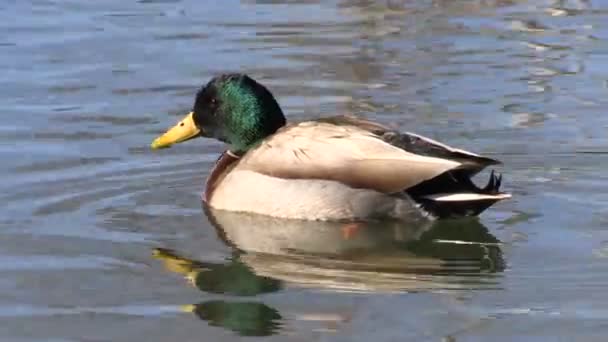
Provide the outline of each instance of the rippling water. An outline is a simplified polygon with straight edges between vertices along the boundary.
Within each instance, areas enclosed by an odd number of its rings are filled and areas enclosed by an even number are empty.
[[[0,340],[12,341],[234,340],[241,336],[269,336],[277,340],[395,340],[496,341],[557,339],[603,341],[608,329],[608,265],[607,165],[608,1],[292,1],[199,2],[186,0],[92,1],[25,0],[0,3],[0,148],[0,202]],[[480,220],[450,221],[422,227],[382,226],[345,227],[306,223],[283,223],[247,216],[204,214],[198,198],[207,172],[223,146],[203,139],[154,154],[147,144],[191,107],[193,92],[213,75],[226,71],[245,71],[271,88],[291,121],[338,113],[354,113],[504,160],[505,186],[515,196],[485,212]]]

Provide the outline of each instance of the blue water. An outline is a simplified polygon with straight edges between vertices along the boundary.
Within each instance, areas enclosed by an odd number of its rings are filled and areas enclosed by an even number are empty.
[[[0,240],[0,340],[13,341],[230,341],[257,336],[279,341],[402,341],[603,340],[608,331],[608,265],[608,194],[608,150],[606,104],[608,73],[608,1],[221,1],[21,1],[0,3]],[[246,72],[272,89],[291,122],[339,113],[353,113],[503,160],[504,188],[515,196],[485,212],[480,218],[419,227],[371,226],[351,232],[329,224],[298,224],[203,212],[199,201],[205,177],[222,148],[220,143],[201,139],[158,152],[149,151],[149,142],[191,108],[194,92],[212,76],[225,71]]]

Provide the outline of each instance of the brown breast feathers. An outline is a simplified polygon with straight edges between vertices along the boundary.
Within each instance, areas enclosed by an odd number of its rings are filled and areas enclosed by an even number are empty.
[[[213,168],[206,181],[205,190],[203,196],[203,200],[205,203],[209,203],[214,190],[221,179],[223,179],[227,172],[239,159],[239,157],[235,155],[231,152],[227,150],[228,151],[223,152],[216,162]]]

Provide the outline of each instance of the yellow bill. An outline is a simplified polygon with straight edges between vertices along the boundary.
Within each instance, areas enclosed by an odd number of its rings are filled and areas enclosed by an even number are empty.
[[[151,145],[151,149],[158,149],[170,147],[171,145],[185,141],[193,138],[198,136],[201,131],[196,125],[193,119],[193,112],[186,115],[184,119],[183,119],[165,133],[154,140]]]
[[[193,313],[196,311],[197,306],[195,305],[182,305],[181,304],[180,309],[182,312]]]

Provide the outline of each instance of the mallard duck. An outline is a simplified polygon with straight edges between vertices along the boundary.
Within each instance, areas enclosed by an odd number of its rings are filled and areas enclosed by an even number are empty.
[[[452,147],[413,133],[402,133],[380,124],[350,115],[338,116],[297,123],[287,124],[282,110],[272,94],[266,87],[244,74],[224,74],[212,79],[197,92],[192,112],[165,133],[152,142],[152,149],[163,148],[198,137],[216,138],[230,146],[219,158],[207,180],[203,201],[214,209],[255,213],[285,218],[313,220],[363,220],[379,218],[419,219],[477,215],[496,202],[511,196],[499,191],[502,177],[492,172],[486,186],[480,189],[470,179],[489,165],[501,164],[497,160]]]

